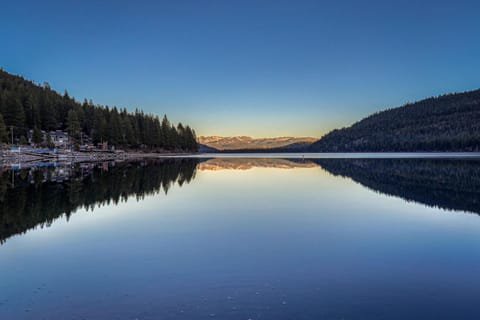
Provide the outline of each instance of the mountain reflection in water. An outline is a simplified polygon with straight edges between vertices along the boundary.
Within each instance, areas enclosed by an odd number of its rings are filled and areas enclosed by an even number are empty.
[[[219,170],[248,170],[254,168],[270,168],[283,169],[306,168],[311,168],[319,166],[313,162],[300,160],[273,158],[215,158],[213,159],[209,159],[198,164],[198,170],[210,170],[214,171]]]
[[[140,200],[147,195],[156,194],[163,190],[166,194],[173,184],[183,185],[194,179],[197,170],[246,170],[259,167],[280,169],[321,168],[336,176],[346,177],[368,188],[383,194],[394,196],[426,205],[454,211],[466,211],[480,214],[480,160],[412,159],[318,159],[302,160],[266,158],[247,159],[237,158],[209,159],[186,159],[117,163],[85,164],[71,166],[34,167],[26,169],[0,171],[0,243],[16,234],[21,234],[32,228],[48,226],[55,220],[64,215],[68,219],[71,214],[81,207],[92,211],[97,206],[111,203],[116,204],[133,196]]]

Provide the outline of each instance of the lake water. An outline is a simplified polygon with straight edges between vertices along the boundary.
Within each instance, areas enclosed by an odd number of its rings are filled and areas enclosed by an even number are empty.
[[[305,159],[300,155],[286,159],[271,157],[241,158],[237,155],[213,159],[197,158],[121,163],[86,164],[70,166],[44,164],[30,168],[0,171],[0,319],[336,319],[479,319],[480,274],[480,160],[459,157],[455,159],[370,159],[326,159],[316,156]]]

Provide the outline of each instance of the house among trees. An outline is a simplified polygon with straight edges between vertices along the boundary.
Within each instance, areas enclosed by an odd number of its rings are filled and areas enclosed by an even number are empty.
[[[27,139],[29,144],[41,144],[50,143],[56,148],[67,148],[70,142],[70,138],[67,133],[60,130],[51,131],[47,133],[43,130],[35,129],[33,130],[29,130],[27,135]]]
[[[65,148],[69,146],[70,140],[69,136],[67,133],[60,130],[55,130],[57,131],[51,131],[50,134],[51,140],[55,146],[55,147],[60,148]]]

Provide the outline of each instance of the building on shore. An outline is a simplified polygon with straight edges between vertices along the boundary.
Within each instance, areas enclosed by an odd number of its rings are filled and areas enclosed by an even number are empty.
[[[54,130],[56,131],[52,131],[48,132],[49,135],[52,142],[55,146],[55,148],[61,148],[63,149],[69,147],[70,141],[71,140],[68,134],[68,133],[65,132],[61,130]],[[33,143],[33,130],[29,130],[28,133],[28,143],[31,144]],[[46,141],[47,143],[47,132],[43,130],[41,132],[42,134],[44,144]]]
[[[67,133],[60,130],[55,130],[57,131],[51,131],[50,134],[51,139],[55,146],[55,147],[60,148],[64,148],[68,147],[70,142],[70,138],[68,134]]]

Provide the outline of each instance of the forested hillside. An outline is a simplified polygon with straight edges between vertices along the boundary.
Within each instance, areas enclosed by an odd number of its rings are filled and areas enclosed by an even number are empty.
[[[308,150],[316,152],[347,152],[426,151],[478,151],[480,144],[480,90],[451,94],[435,97],[376,113],[354,124],[350,127],[332,131],[310,146]]]
[[[28,130],[40,131],[65,130],[78,142],[83,135],[90,137],[93,143],[106,142],[112,145],[128,148],[146,148],[162,150],[172,150],[197,151],[197,146],[195,132],[191,128],[180,123],[176,126],[172,125],[165,115],[161,121],[156,115],[146,114],[138,109],[132,112],[114,107],[96,105],[91,101],[78,102],[66,92],[62,95],[51,89],[47,83],[40,85],[34,83],[19,76],[10,74],[0,68],[0,140],[8,143],[11,139],[10,129],[13,128],[15,142],[25,141]]]

